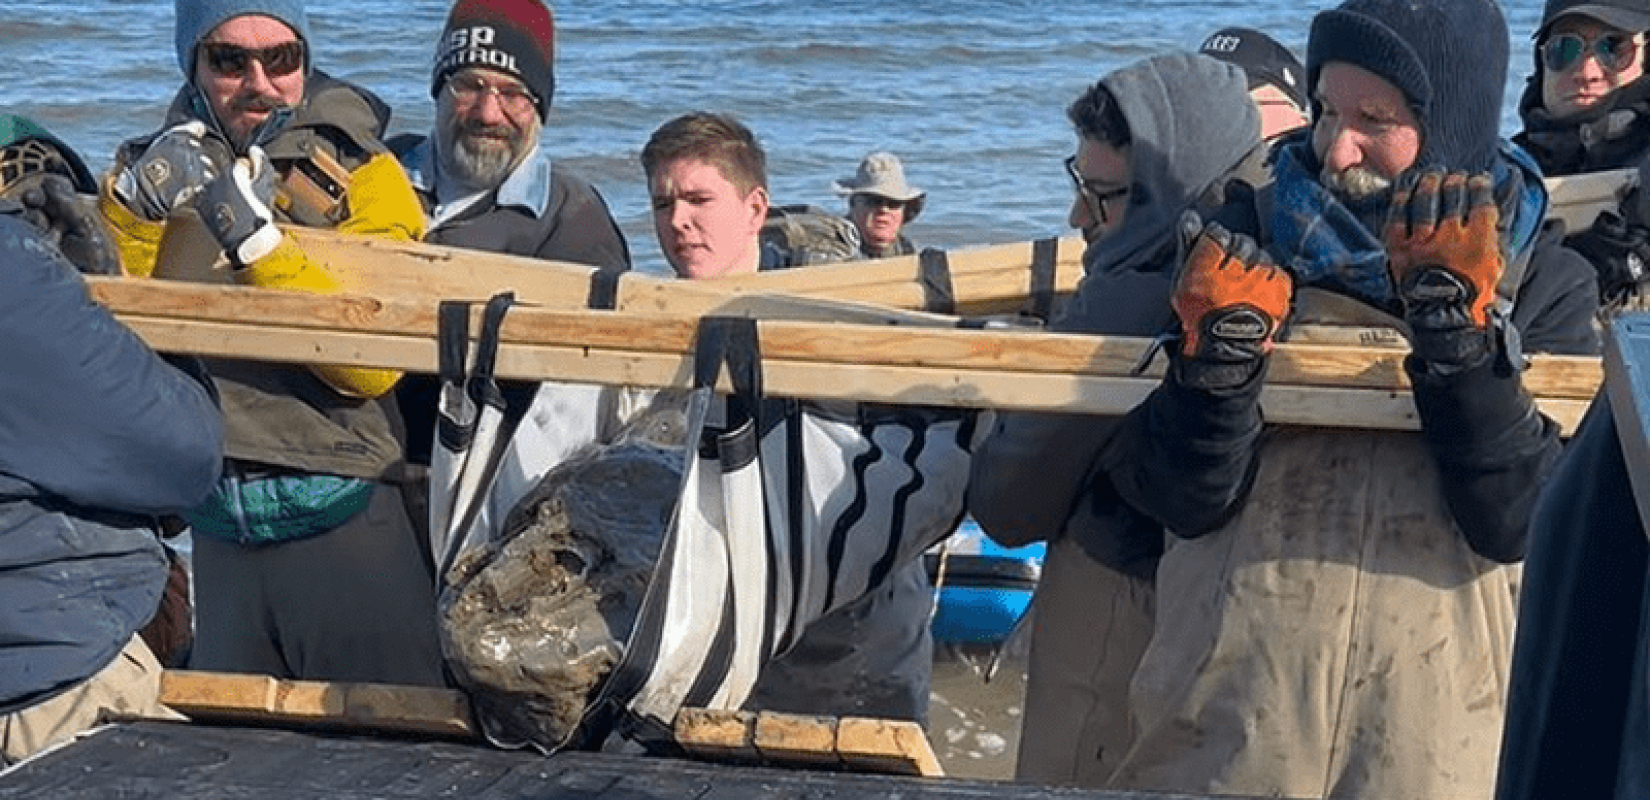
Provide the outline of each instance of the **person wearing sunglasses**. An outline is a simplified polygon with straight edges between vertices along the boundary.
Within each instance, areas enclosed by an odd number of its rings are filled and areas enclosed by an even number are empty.
[[[861,255],[867,258],[886,258],[917,253],[916,247],[903,232],[904,227],[920,215],[925,205],[926,193],[907,183],[902,164],[896,155],[888,152],[874,152],[864,157],[854,175],[834,181],[833,190],[848,201],[848,216],[859,233]]]
[[[390,370],[216,359],[208,361],[227,423],[224,476],[205,502],[183,515],[193,532],[197,635],[191,667],[268,674],[277,678],[443,685],[445,680],[435,624],[433,585],[419,536],[403,505],[401,421],[391,392],[401,373]],[[126,272],[139,277],[201,274],[187,265],[157,262],[162,232],[216,246],[227,266],[222,278],[250,286],[325,294],[340,292],[340,282],[323,260],[312,258],[282,226],[306,226],[402,241],[417,241],[425,229],[420,202],[400,164],[381,141],[391,111],[367,89],[332,78],[319,68],[303,0],[175,0],[174,47],[184,83],[166,110],[163,130],[123,143],[103,184],[99,207],[115,236]]]
[[[1016,779],[1040,783],[1102,787],[1130,748],[1127,686],[1152,631],[1153,577],[1165,537],[1162,525],[1120,498],[1099,453],[1116,428],[1115,420],[1075,415],[1004,411],[974,460],[969,489],[969,510],[988,535],[1008,548],[1043,540],[1050,543],[1035,598],[1024,714],[1016,767]],[[1151,337],[1168,330],[1174,318],[1170,304],[1185,211],[1214,209],[1205,199],[1223,197],[1228,187],[1265,178],[1259,109],[1250,96],[1245,72],[1237,66],[1190,52],[1149,57],[1104,76],[1066,108],[1078,149],[1062,163],[1073,193],[1069,222],[1090,242],[1084,255],[1085,275],[1075,296],[1049,323],[1056,332]],[[1249,376],[1240,391],[1258,391],[1258,380]]]
[[[1650,0],[1549,0],[1535,34],[1535,66],[1518,106],[1524,129],[1513,138],[1533,156],[1548,177],[1565,177],[1621,168],[1644,168],[1650,160],[1650,81],[1645,78],[1645,36],[1650,27]],[[1617,209],[1603,213],[1588,230],[1569,230],[1567,243],[1587,256],[1597,272],[1603,320],[1647,305],[1646,283],[1650,278],[1650,209],[1642,205],[1643,191],[1631,193]]]

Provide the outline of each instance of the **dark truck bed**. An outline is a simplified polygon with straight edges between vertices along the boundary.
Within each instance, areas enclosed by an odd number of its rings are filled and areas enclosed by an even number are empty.
[[[105,727],[68,746],[37,757],[0,774],[0,799],[19,798],[127,798],[253,800],[348,800],[418,798],[579,798],[584,800],[834,798],[900,798],[904,800],[950,800],[964,798],[1088,798],[1094,800],[1210,800],[1200,796],[1053,789],[1008,783],[723,765],[673,759],[592,753],[564,753],[548,757],[447,741],[406,740],[182,723],[138,722]]]

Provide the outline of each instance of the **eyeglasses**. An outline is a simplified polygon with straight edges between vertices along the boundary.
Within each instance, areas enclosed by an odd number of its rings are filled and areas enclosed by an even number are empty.
[[[1574,68],[1590,50],[1604,70],[1615,73],[1630,67],[1636,58],[1638,47],[1635,36],[1619,33],[1610,33],[1591,40],[1574,33],[1559,33],[1551,36],[1540,48],[1545,68],[1551,72],[1564,72]]]
[[[271,77],[282,77],[293,73],[304,66],[305,50],[302,40],[296,40],[264,48],[256,49],[222,42],[209,42],[201,44],[201,53],[208,68],[218,75],[230,78],[239,78],[245,74],[253,60],[260,62],[265,73]]]
[[[906,201],[881,196],[861,193],[853,196],[853,202],[862,207],[888,211],[902,210],[906,205]]]
[[[535,107],[535,97],[524,86],[508,84],[494,85],[478,76],[459,74],[450,79],[447,84],[455,99],[467,105],[478,104],[484,96],[489,94],[497,98],[500,106],[510,116],[520,116]]]
[[[1097,190],[1091,184],[1076,168],[1076,156],[1068,156],[1064,161],[1065,170],[1073,182],[1075,190],[1083,200],[1091,216],[1102,224],[1110,224],[1110,219],[1106,207],[1109,201],[1126,196],[1130,191],[1128,186],[1105,190]]]

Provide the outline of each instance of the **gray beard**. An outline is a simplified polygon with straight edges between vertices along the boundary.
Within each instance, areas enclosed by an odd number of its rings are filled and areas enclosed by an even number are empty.
[[[1340,172],[1332,172],[1325,168],[1320,175],[1322,185],[1336,195],[1352,200],[1360,200],[1374,196],[1386,191],[1391,187],[1392,181],[1370,170],[1359,167],[1352,167]]]
[[[492,148],[480,149],[473,147],[466,138],[454,132],[444,132],[438,149],[443,173],[455,182],[472,190],[485,190],[495,187],[504,180],[518,163],[520,154],[513,148],[496,149]]]

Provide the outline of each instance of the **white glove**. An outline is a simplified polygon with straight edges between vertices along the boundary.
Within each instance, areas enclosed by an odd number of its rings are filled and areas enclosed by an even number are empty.
[[[274,191],[275,171],[263,149],[254,145],[245,157],[236,160],[228,172],[209,183],[195,200],[194,205],[206,227],[211,231],[235,267],[244,267],[270,254],[281,241],[281,232],[275,224],[269,205]]]

